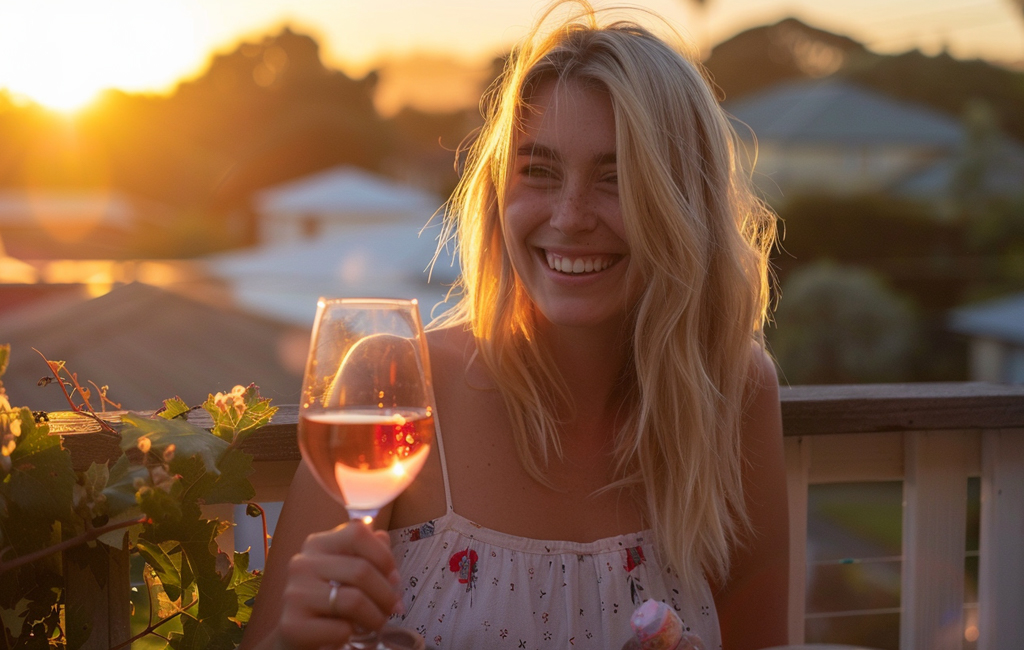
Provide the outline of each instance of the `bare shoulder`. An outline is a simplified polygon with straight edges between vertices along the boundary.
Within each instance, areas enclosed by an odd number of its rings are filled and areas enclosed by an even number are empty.
[[[466,326],[456,324],[426,331],[426,338],[432,361],[437,360],[443,362],[462,357],[467,346],[472,344],[472,335]]]
[[[777,430],[770,432],[781,435],[781,428],[779,398],[779,383],[775,363],[764,349],[756,343],[752,343],[750,364],[748,369],[744,405],[744,424],[745,434],[751,421],[764,423],[766,418],[770,421],[779,420],[778,426],[769,428]]]
[[[492,383],[487,376],[481,364],[473,362],[476,358],[476,341],[468,326],[459,324],[427,331],[427,341],[430,354],[431,366],[435,388],[442,392],[447,388],[459,390],[467,385],[482,388],[492,387]],[[443,397],[438,393],[438,400]]]

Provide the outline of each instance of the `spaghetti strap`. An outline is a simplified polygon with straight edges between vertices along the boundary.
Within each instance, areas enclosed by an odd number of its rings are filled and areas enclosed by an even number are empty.
[[[454,512],[453,507],[448,473],[447,468],[443,442],[439,420],[435,411],[435,436],[441,467],[447,512]]]

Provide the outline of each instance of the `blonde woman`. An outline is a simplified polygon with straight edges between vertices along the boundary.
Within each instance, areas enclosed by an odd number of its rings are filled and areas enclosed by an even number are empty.
[[[513,57],[485,104],[485,124],[469,150],[461,182],[447,212],[462,261],[461,301],[428,335],[439,417],[436,451],[415,484],[376,519],[385,532],[352,523],[302,466],[292,485],[245,643],[288,648],[339,646],[356,629],[377,628],[387,622],[422,633],[428,646],[439,648],[620,648],[632,637],[628,617],[647,599],[666,602],[706,649],[746,650],[785,643],[788,559],[787,522],[777,381],[760,339],[767,303],[767,254],[774,237],[774,219],[751,194],[737,156],[734,134],[695,62],[632,22],[600,25],[600,17],[584,4],[579,15],[550,27],[552,13]]]

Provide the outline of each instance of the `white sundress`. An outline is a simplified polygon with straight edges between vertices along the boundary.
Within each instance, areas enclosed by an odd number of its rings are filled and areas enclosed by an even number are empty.
[[[447,507],[445,515],[417,526],[390,531],[392,547],[402,579],[404,614],[392,616],[390,623],[420,633],[428,646],[437,650],[520,649],[534,650],[549,649],[618,650],[633,636],[628,619],[645,600],[657,599],[671,606],[682,620],[684,630],[699,635],[708,650],[721,650],[719,623],[710,588],[704,580],[695,593],[686,593],[677,575],[660,563],[653,537],[649,531],[606,538],[588,543],[540,540],[519,537],[484,528],[454,512],[442,440],[438,430],[437,437]]]

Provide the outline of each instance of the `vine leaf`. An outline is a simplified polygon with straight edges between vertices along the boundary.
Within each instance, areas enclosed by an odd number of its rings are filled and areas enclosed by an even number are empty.
[[[253,457],[249,454],[236,449],[231,449],[218,461],[218,468],[220,472],[215,481],[202,496],[206,504],[235,503],[241,503],[251,500],[255,495],[255,490],[248,478],[254,471],[252,464]]]
[[[197,456],[201,459],[206,471],[215,474],[219,473],[216,462],[229,446],[228,442],[212,435],[206,430],[180,419],[170,420],[159,418],[148,418],[129,413],[121,417],[123,422],[121,448],[126,451],[137,447],[139,439],[144,437],[148,438],[153,448],[164,450],[174,444],[174,458],[185,458]]]
[[[179,397],[166,400],[163,401],[164,408],[156,414],[167,420],[173,420],[189,413],[192,409]]]
[[[44,423],[37,425],[29,409],[24,407],[19,410],[21,422],[21,435],[17,445],[10,457],[12,466],[5,492],[6,499],[18,504],[19,508],[26,516],[36,519],[70,521],[73,489],[76,481],[69,453],[61,447],[59,436],[48,436],[48,426]]]
[[[226,395],[219,393],[215,396],[211,394],[202,407],[210,416],[214,423],[211,431],[217,436],[229,442],[239,444],[258,427],[268,423],[278,408],[270,405],[272,400],[262,398],[257,385],[251,384],[247,387],[236,386],[230,394]]]
[[[144,540],[139,540],[136,544],[136,548],[147,563],[156,573],[166,595],[172,601],[178,600],[182,594],[181,573],[165,550],[158,545]]]
[[[242,626],[250,620],[252,610],[252,606],[261,583],[261,574],[248,571],[249,552],[234,552],[234,566],[231,581],[229,585],[235,592],[238,603],[238,611],[231,619]]]
[[[133,515],[138,512],[137,491],[137,481],[145,485],[149,480],[149,473],[144,466],[132,464],[126,455],[121,455],[109,470],[107,484],[102,493],[106,498],[108,513],[112,519],[125,513]]]

